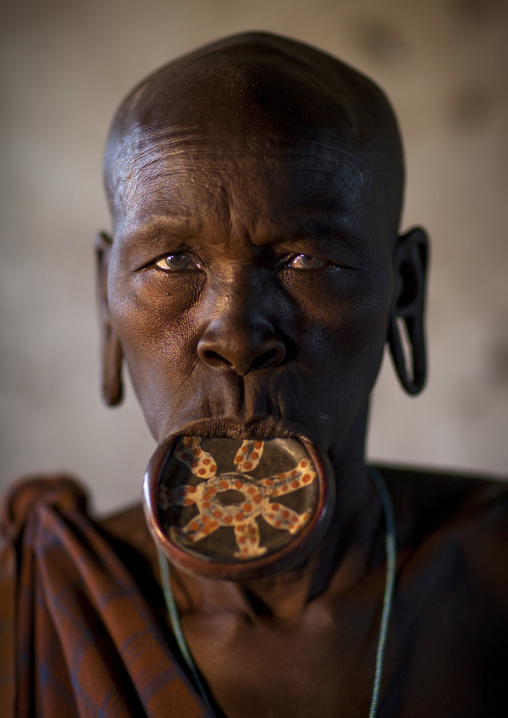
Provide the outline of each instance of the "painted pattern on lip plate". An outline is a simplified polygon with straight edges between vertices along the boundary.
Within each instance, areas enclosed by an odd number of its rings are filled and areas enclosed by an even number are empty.
[[[158,447],[147,470],[144,491],[147,520],[156,541],[168,558],[185,570],[200,574],[232,579],[273,573],[274,566],[292,564],[306,557],[309,548],[308,533],[314,537],[310,542],[313,546],[321,536],[326,495],[330,493],[321,463],[315,452],[298,439],[279,438],[261,439],[245,439],[192,436],[178,437]]]

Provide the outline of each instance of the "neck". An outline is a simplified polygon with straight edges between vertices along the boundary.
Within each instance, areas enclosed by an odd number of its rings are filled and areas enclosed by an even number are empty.
[[[317,596],[336,594],[346,590],[357,582],[384,557],[384,526],[380,501],[375,488],[371,485],[364,466],[361,471],[349,477],[342,475],[344,490],[337,490],[335,508],[329,530],[320,544],[311,555],[301,566],[273,577],[236,585],[246,604],[252,621],[268,619],[286,626],[298,622],[310,601]],[[354,481],[356,501],[353,500],[351,488],[345,487]]]
[[[332,597],[346,590],[360,580],[371,569],[384,559],[384,526],[380,501],[376,491],[369,481],[366,471],[363,466],[362,471],[350,477],[343,475],[344,491],[338,489],[334,514],[328,531],[321,543],[302,565],[273,577],[242,583],[237,583],[185,577],[180,584],[182,593],[176,585],[175,597],[182,611],[209,615],[218,612],[241,612],[251,624],[268,622],[272,627],[286,628],[296,624],[302,617],[310,601],[318,596]],[[350,490],[345,487],[351,482],[355,483],[357,502],[352,502]]]

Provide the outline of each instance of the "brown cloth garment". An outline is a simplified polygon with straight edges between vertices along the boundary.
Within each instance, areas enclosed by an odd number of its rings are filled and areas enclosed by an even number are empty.
[[[4,539],[0,554],[0,710],[2,718],[43,716],[47,718],[100,718],[149,716],[155,718],[209,718],[209,713],[175,657],[174,643],[165,619],[163,597],[149,563],[136,544],[150,540],[139,507],[110,521],[95,522],[87,514],[85,492],[77,482],[67,477],[27,479],[15,485],[5,497],[0,518]]]

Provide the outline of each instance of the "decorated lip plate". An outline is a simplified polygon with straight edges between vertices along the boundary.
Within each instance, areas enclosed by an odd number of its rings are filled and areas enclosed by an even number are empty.
[[[321,539],[327,527],[332,483],[326,479],[322,464],[312,444],[295,439],[240,439],[216,437],[181,436],[158,447],[149,464],[144,481],[144,503],[148,524],[156,541],[168,559],[185,571],[214,578],[240,580],[267,577],[302,562]]]

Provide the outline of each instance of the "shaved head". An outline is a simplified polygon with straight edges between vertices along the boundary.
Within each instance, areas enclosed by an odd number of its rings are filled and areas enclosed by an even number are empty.
[[[328,162],[335,165],[343,187],[349,190],[349,203],[361,202],[358,194],[369,188],[369,200],[389,238],[395,238],[400,217],[403,189],[403,160],[398,128],[390,105],[378,87],[358,72],[327,54],[289,39],[264,33],[246,33],[210,44],[167,65],[148,77],[129,94],[116,113],[108,139],[105,162],[105,180],[110,207],[115,221],[139,188],[144,168],[161,161],[161,172],[177,170],[182,156],[186,156],[186,171],[194,156],[196,164],[212,145],[215,152],[264,154],[268,166],[271,153],[283,153],[289,163],[303,154],[308,155],[318,146],[321,151],[315,162],[321,162],[324,154]]]

